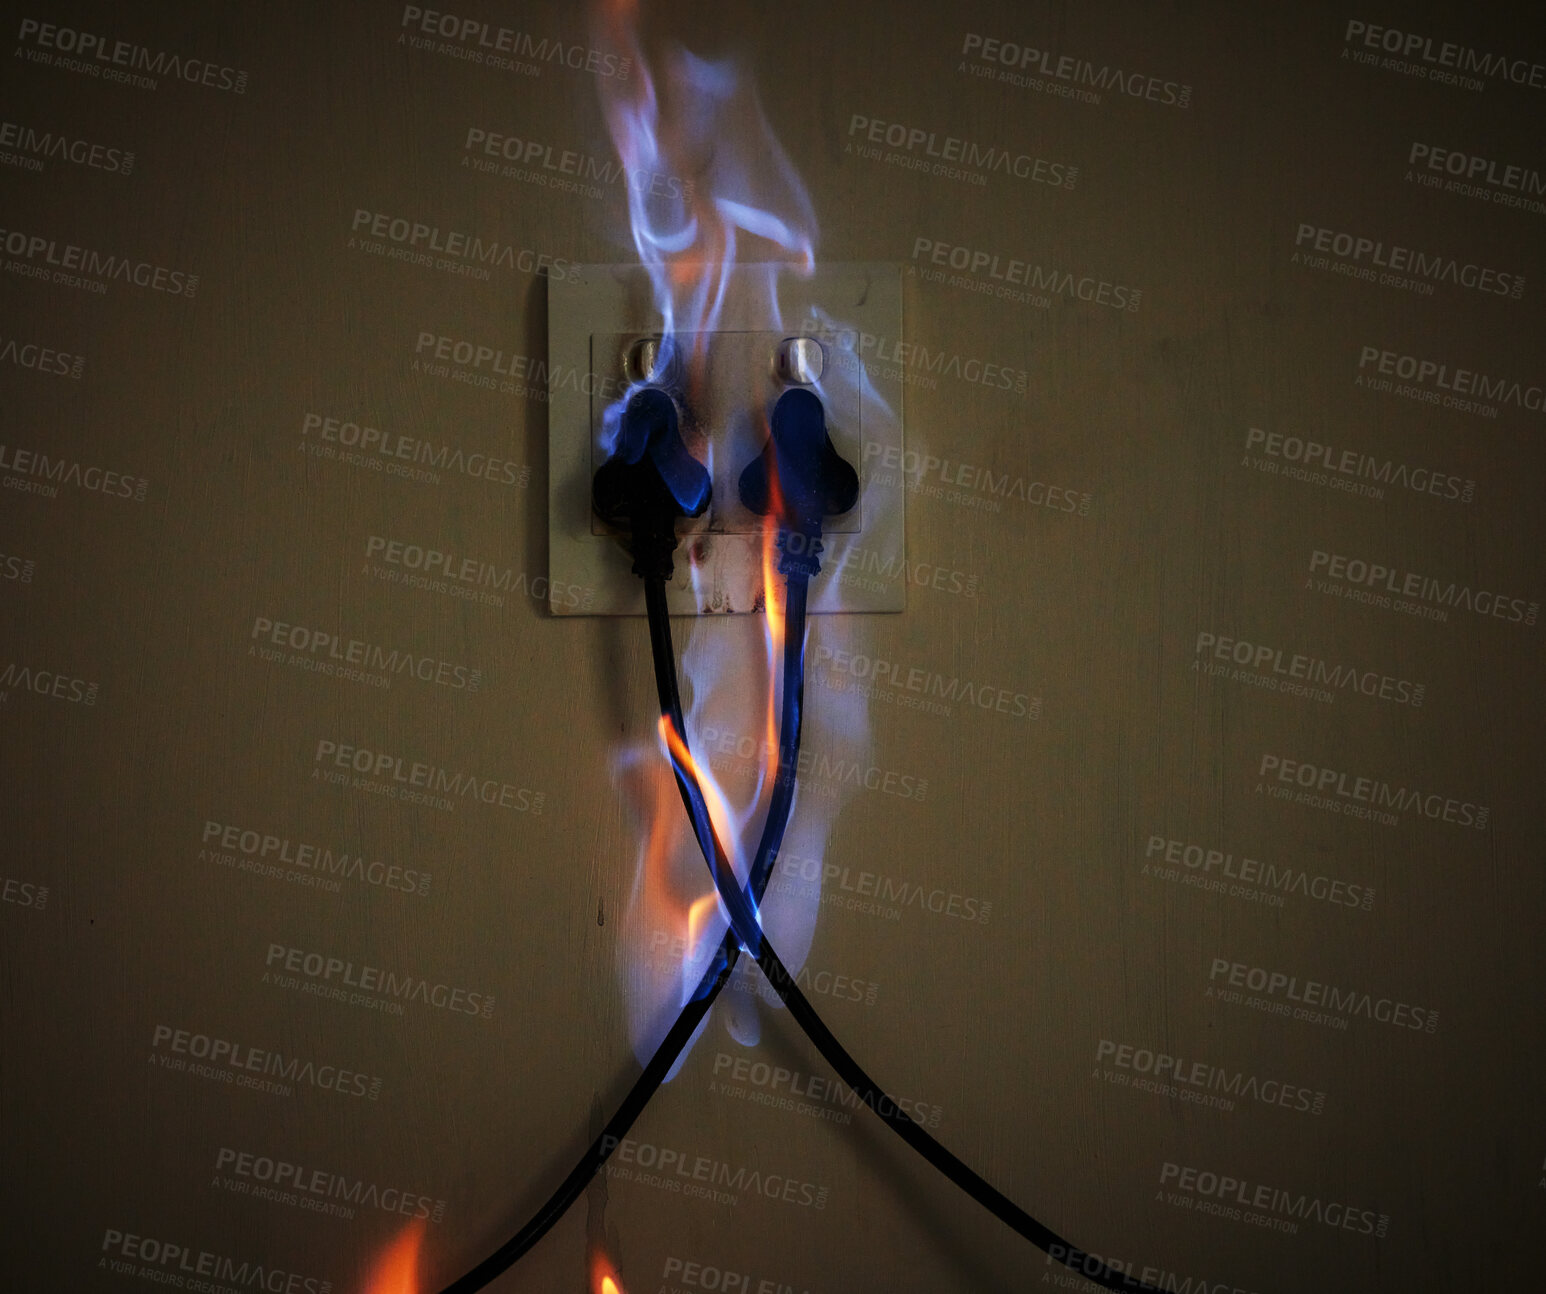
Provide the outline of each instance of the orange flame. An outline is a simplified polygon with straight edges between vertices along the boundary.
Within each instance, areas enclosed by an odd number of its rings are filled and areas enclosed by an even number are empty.
[[[641,937],[648,938],[649,931],[667,931],[674,936],[681,933],[684,922],[690,922],[696,903],[684,893],[681,880],[676,876],[674,864],[686,827],[670,775],[656,765],[639,764],[631,770],[630,780],[640,800],[640,816],[644,831],[637,892],[638,908],[632,919],[637,921]],[[689,940],[696,937],[689,929]]]
[[[419,1258],[425,1231],[425,1219],[417,1218],[410,1221],[384,1251],[365,1287],[365,1294],[419,1294],[418,1270]]]
[[[680,836],[680,820],[673,811],[673,797],[671,785],[665,778],[651,778],[649,787],[648,825],[644,851],[644,878],[649,900],[655,905],[671,907],[670,862]]]
[[[764,742],[770,759],[775,759],[779,747],[777,687],[781,665],[780,659],[785,633],[785,612],[778,595],[776,535],[779,530],[771,510],[769,516],[764,518],[762,530],[761,558],[768,669],[767,699]],[[770,473],[770,489],[775,502],[778,492],[776,473]]]
[[[687,916],[687,948],[689,957],[697,955],[700,939],[717,905],[718,899],[717,890],[712,890],[701,896],[690,905]]]
[[[626,1294],[615,1269],[605,1255],[598,1251],[593,1254],[591,1265],[591,1283],[593,1294]]]
[[[680,974],[695,983],[694,966],[707,951],[706,938],[717,943],[710,926],[719,903],[712,885],[704,893],[702,863],[696,859],[684,869],[683,844],[690,835],[690,825],[682,811],[669,768],[655,759],[629,763],[626,774],[631,795],[636,798],[642,835],[634,894],[625,918],[625,933],[638,954],[655,947],[653,940],[661,933],[681,941]],[[648,1011],[669,1008],[673,1014],[684,999],[683,989],[665,966],[645,973],[644,1000],[656,1002]],[[663,993],[668,1002],[655,997]]]
[[[768,474],[768,514],[762,519],[761,558],[768,669],[765,747],[770,761],[776,760],[779,746],[777,690],[782,668],[781,656],[785,638],[785,609],[778,595],[778,518],[785,510],[777,467],[776,447],[773,447],[774,458],[773,469]],[[764,417],[763,428],[771,447],[771,428]]]
[[[736,832],[730,807],[711,776],[699,767],[687,746],[676,730],[668,715],[661,715],[659,722],[660,736],[678,765],[696,779],[702,791],[714,832],[727,851],[734,872]]]

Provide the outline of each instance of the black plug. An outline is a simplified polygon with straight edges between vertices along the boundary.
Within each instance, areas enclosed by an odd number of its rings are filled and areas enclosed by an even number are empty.
[[[760,515],[775,517],[779,525],[780,573],[812,575],[818,572],[823,519],[849,512],[858,500],[859,484],[856,470],[838,453],[827,430],[823,403],[813,392],[799,387],[787,390],[775,404],[771,420],[771,434],[761,454],[744,469],[739,480],[739,495],[745,507]]]
[[[676,518],[701,516],[710,503],[711,483],[707,470],[691,455],[682,439],[675,402],[661,389],[648,386],[632,396],[621,415],[615,451],[593,479],[593,506],[604,523],[630,531],[635,575],[667,581],[674,571],[672,555],[677,545]]]

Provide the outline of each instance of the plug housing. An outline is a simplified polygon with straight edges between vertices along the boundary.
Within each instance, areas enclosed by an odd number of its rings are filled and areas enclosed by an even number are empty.
[[[858,502],[859,482],[857,470],[838,453],[828,431],[824,406],[814,391],[795,386],[778,397],[770,421],[770,434],[760,454],[745,467],[738,480],[741,502],[755,514],[776,518],[780,533],[780,572],[814,575],[819,567],[823,521],[851,511]]]
[[[631,396],[619,420],[615,451],[596,473],[592,488],[593,507],[606,524],[629,531],[635,575],[669,580],[674,572],[672,556],[677,546],[676,519],[702,516],[709,506],[712,490],[708,472],[689,452],[682,439],[676,403],[659,387],[645,387]]]

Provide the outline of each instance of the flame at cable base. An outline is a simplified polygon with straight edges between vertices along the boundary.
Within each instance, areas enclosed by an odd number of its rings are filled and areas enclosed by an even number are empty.
[[[627,1294],[617,1272],[605,1255],[597,1253],[591,1261],[590,1284],[591,1294]]]
[[[423,1294],[424,1290],[419,1277],[419,1263],[426,1228],[424,1219],[414,1219],[404,1227],[381,1254],[362,1288],[362,1294]],[[626,1294],[620,1275],[605,1254],[597,1250],[589,1261],[590,1294]]]
[[[420,1254],[425,1233],[425,1220],[416,1218],[410,1221],[384,1251],[363,1288],[364,1294],[420,1294],[421,1289],[418,1272]]]

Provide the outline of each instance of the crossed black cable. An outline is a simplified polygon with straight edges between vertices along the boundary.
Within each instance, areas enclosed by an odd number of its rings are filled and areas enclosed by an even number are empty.
[[[606,1162],[689,1043],[733,969],[742,946],[752,954],[767,981],[821,1055],[862,1102],[932,1166],[1017,1233],[1100,1288],[1139,1294],[1161,1294],[1156,1287],[1134,1278],[1075,1248],[1000,1192],[905,1113],[863,1069],[820,1018],[764,934],[755,915],[788,821],[796,782],[803,689],[803,648],[808,574],[792,569],[787,576],[784,670],[777,769],[767,817],[745,891],[740,888],[713,826],[686,742],[663,580],[646,575],[646,600],[658,694],[677,785],[731,926],[695,991],[618,1110],[551,1197],[510,1241],[445,1289],[444,1294],[472,1294],[509,1267],[548,1231]]]

